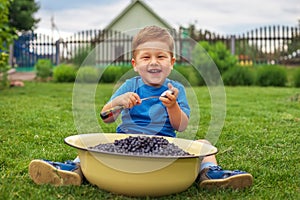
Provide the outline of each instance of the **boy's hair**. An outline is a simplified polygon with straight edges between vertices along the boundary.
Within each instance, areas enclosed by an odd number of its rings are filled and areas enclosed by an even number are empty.
[[[138,32],[136,36],[133,38],[132,45],[132,51],[133,57],[135,57],[135,53],[138,46],[146,42],[153,41],[159,41],[167,43],[171,56],[172,57],[173,57],[174,45],[174,40],[170,33],[165,29],[157,26],[147,26]]]

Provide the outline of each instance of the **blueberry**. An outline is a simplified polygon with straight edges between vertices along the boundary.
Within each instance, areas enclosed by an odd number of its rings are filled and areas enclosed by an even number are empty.
[[[124,153],[132,155],[145,155],[158,156],[156,155],[165,156],[186,156],[190,155],[189,153],[184,151],[174,144],[173,143],[169,143],[165,138],[159,137],[136,136],[136,137],[132,136],[128,136],[130,137],[124,139],[116,140],[112,143],[100,144],[89,148],[91,149],[104,152],[111,152]]]

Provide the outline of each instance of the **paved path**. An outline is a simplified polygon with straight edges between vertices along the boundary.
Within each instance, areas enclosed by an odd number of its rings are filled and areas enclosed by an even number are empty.
[[[30,81],[34,80],[36,75],[35,72],[14,72],[8,75],[9,80],[15,80],[26,81]]]

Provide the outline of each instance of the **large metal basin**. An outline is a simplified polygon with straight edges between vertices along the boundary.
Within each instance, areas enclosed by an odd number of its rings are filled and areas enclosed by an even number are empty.
[[[89,182],[104,190],[119,194],[130,196],[160,196],[167,195],[184,191],[191,186],[197,177],[199,171],[201,159],[205,156],[217,153],[217,148],[211,145],[204,143],[185,139],[165,137],[168,141],[173,143],[194,156],[174,157],[170,157],[162,156],[158,157],[148,156],[138,156],[104,152],[98,152],[87,148],[102,143],[110,143],[117,139],[122,139],[130,136],[130,134],[120,134],[110,133],[106,134],[100,133],[93,133],[91,134],[74,135],[65,138],[65,143],[77,149],[81,163],[81,167],[84,175]]]

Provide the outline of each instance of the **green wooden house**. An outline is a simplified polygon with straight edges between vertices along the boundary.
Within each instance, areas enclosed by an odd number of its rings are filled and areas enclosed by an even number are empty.
[[[130,4],[118,15],[104,28],[105,32],[101,35],[99,35],[101,43],[98,44],[96,55],[96,59],[98,64],[102,65],[107,65],[113,62],[119,62],[130,63],[131,57],[131,47],[132,37],[142,28],[149,25],[156,25],[170,30],[174,30],[173,29],[170,24],[169,24],[153,11],[144,1],[140,0],[132,0]]]
[[[136,33],[137,29],[139,29],[149,25],[155,25],[169,29],[172,29],[171,25],[169,24],[152,10],[143,0],[132,0],[130,4],[115,18],[104,28],[107,30],[113,30],[117,31],[126,32],[131,35]]]

